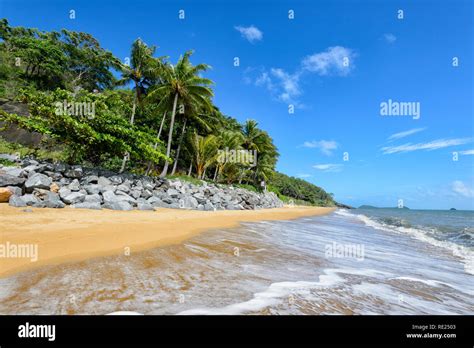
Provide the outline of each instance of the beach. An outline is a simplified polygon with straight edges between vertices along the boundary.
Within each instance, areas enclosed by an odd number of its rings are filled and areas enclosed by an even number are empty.
[[[204,211],[169,209],[158,209],[154,211],[128,211],[94,210],[67,208],[63,209],[31,208],[26,209],[10,207],[6,204],[0,204],[1,229],[0,238],[0,245],[35,245],[38,253],[36,262],[29,258],[10,257],[0,258],[0,277],[5,277],[13,274],[47,265],[81,261],[93,258],[114,255],[126,255],[133,256],[134,253],[148,249],[179,243],[202,232],[213,229],[237,227],[242,222],[285,220],[328,214],[336,208],[310,207],[290,207],[271,209],[236,211],[218,211],[210,212]]]
[[[53,249],[65,248],[61,256],[40,267],[11,270],[9,275],[0,278],[0,314],[90,314],[101,315],[115,313],[165,315],[271,315],[384,314],[388,315],[443,314],[471,314],[474,308],[473,265],[474,257],[469,229],[459,233],[457,240],[439,225],[437,232],[417,224],[421,216],[438,215],[438,222],[456,218],[460,225],[472,226],[471,212],[392,211],[374,212],[337,210],[325,215],[330,209],[286,208],[281,210],[263,211],[206,213],[169,210],[152,213],[131,212],[123,213],[104,211],[90,212],[62,210],[53,215],[47,210],[40,218],[46,225],[32,224],[34,213],[25,213],[25,219],[17,219],[16,235],[21,235],[21,225],[27,236],[37,226],[37,236],[48,234],[48,226],[65,227],[69,223],[69,231],[62,234],[51,228],[53,237],[47,239],[57,247]],[[129,256],[123,252],[123,243],[145,242],[132,248]],[[156,227],[165,225],[176,228],[168,235]],[[79,254],[72,258],[68,250],[75,250]],[[112,216],[116,216],[114,224],[106,225]],[[142,217],[138,223],[127,217]],[[84,238],[70,237],[77,233]]]

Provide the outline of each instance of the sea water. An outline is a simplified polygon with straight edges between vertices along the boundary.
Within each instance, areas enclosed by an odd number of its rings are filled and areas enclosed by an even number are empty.
[[[124,256],[105,257],[76,263],[45,267],[0,280],[0,314],[103,314],[116,313],[167,314],[403,314],[474,314],[473,235],[473,212],[451,211],[417,211],[402,209],[369,209],[365,210],[339,210],[329,215],[286,221],[243,223],[239,228],[214,230],[203,233],[183,243]]]

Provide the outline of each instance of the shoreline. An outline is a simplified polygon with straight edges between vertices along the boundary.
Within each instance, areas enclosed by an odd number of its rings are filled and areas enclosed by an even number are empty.
[[[309,216],[316,216],[329,214],[338,208],[332,207],[292,207],[252,210],[232,210],[206,211],[167,209],[162,208],[155,211],[129,211],[95,210],[68,208],[63,209],[43,208],[30,208],[32,212],[25,212],[24,209],[12,207],[5,203],[0,203],[0,212],[2,228],[0,235],[0,245],[32,245],[37,245],[38,259],[35,263],[29,258],[0,257],[0,279],[11,275],[43,266],[72,262],[76,262],[98,257],[125,254],[128,250],[131,255],[136,252],[172,244],[178,244],[198,234],[212,229],[238,227],[241,222],[288,220]]]

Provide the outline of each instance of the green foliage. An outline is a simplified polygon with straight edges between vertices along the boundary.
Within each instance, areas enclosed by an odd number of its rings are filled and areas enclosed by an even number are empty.
[[[4,111],[0,110],[0,120],[16,124],[22,128],[46,135],[66,146],[70,151],[70,161],[82,161],[86,160],[92,163],[100,163],[103,155],[115,156],[128,152],[135,160],[150,160],[156,163],[167,158],[160,152],[160,148],[154,149],[151,144],[155,141],[154,136],[145,129],[130,125],[124,115],[128,108],[115,93],[97,94],[85,92],[75,96],[67,91],[59,89],[52,92],[24,92],[20,99],[24,102],[28,103],[31,116],[27,117],[13,114],[9,114]],[[89,111],[94,110],[94,114],[87,114],[77,115],[77,108],[72,115],[69,105],[89,105]]]
[[[202,180],[245,188],[257,192],[261,191],[260,181],[266,182],[269,190],[274,192],[285,202],[330,206],[335,204],[332,196],[320,188],[303,180],[290,177],[275,171],[279,153],[270,135],[259,127],[256,120],[248,120],[241,125],[235,118],[223,114],[213,103],[212,81],[202,76],[210,67],[206,64],[191,64],[192,51],[185,52],[174,65],[170,64],[167,57],[154,57],[156,49],[137,38],[132,44],[130,64],[123,64],[111,53],[103,49],[95,38],[89,34],[65,30],[46,32],[35,29],[10,26],[5,18],[0,23],[0,98],[15,99],[28,104],[30,116],[10,114],[0,109],[0,121],[14,124],[26,130],[43,134],[44,142],[40,148],[33,149],[0,141],[0,152],[17,153],[48,159],[65,160],[75,163],[83,162],[121,171],[125,169],[140,174],[148,173],[166,175],[169,163],[174,164],[171,174],[191,172],[191,176],[170,176],[201,185]],[[219,150],[256,152],[256,163],[226,162],[219,160]],[[121,78],[116,80],[113,70],[121,73]],[[81,105],[90,113],[80,111]]]
[[[313,205],[322,206],[334,206],[335,203],[331,195],[326,192],[321,188],[306,181],[298,178],[290,177],[277,171],[269,183],[268,189],[276,193],[276,194],[289,197],[293,199],[307,201]]]

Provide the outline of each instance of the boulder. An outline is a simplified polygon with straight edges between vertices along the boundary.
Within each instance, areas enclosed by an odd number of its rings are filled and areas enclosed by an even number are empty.
[[[60,188],[57,184],[53,182],[50,186],[50,190],[51,192],[58,193]]]
[[[17,177],[12,175],[4,174],[0,174],[0,187],[13,186],[21,186],[25,183],[26,179],[24,178]]]
[[[65,205],[61,200],[58,194],[53,192],[47,191],[46,190],[46,194],[43,198],[43,199],[42,203],[44,204],[44,207],[51,208],[63,208],[66,206]]]
[[[25,188],[26,192],[32,192],[35,188],[44,189],[48,189],[49,191],[50,186],[52,183],[52,179],[49,177],[43,174],[39,173],[34,173],[36,174],[31,175],[25,183]]]
[[[80,203],[77,203],[70,206],[74,208],[88,209],[101,210],[102,208],[100,203],[96,202],[84,202]]]
[[[179,200],[179,206],[180,208],[191,209],[197,209],[198,205],[199,205],[197,200],[194,197],[190,196],[186,196]]]
[[[64,172],[64,176],[70,178],[74,179],[78,179],[82,177],[83,175],[83,170],[81,166],[74,166],[68,169]]]
[[[83,179],[83,183],[88,184],[98,184],[99,181],[99,177],[96,175],[89,175],[91,176],[87,176]]]
[[[12,195],[9,199],[9,204],[10,206],[19,207],[25,207],[27,206],[26,202],[23,198],[22,196]]]
[[[80,192],[70,192],[69,194],[65,194],[61,195],[61,200],[67,204],[71,204],[82,203],[85,199],[86,195]]]
[[[137,209],[140,210],[154,210],[153,204],[152,206],[150,203],[146,202],[138,202],[137,205]]]
[[[81,188],[80,184],[78,179],[74,179],[68,186],[68,189],[75,192],[80,190]]]
[[[98,178],[97,184],[101,186],[108,186],[112,185],[112,182],[107,178],[103,176],[102,176]]]
[[[166,192],[168,196],[172,197],[176,197],[180,194],[179,193],[176,189],[170,188],[166,191]]]
[[[93,194],[91,195],[87,195],[84,200],[84,203],[97,203],[101,204],[103,200],[101,195],[97,194]]]
[[[17,177],[23,177],[26,173],[23,168],[13,167],[2,167],[0,171],[1,172],[5,174]]]
[[[114,210],[122,210],[126,211],[131,210],[133,209],[132,205],[125,201],[110,201],[106,203],[104,203],[103,208]]]
[[[97,184],[87,184],[89,185],[84,185],[83,187],[89,195],[98,194],[101,192],[101,186]]]

